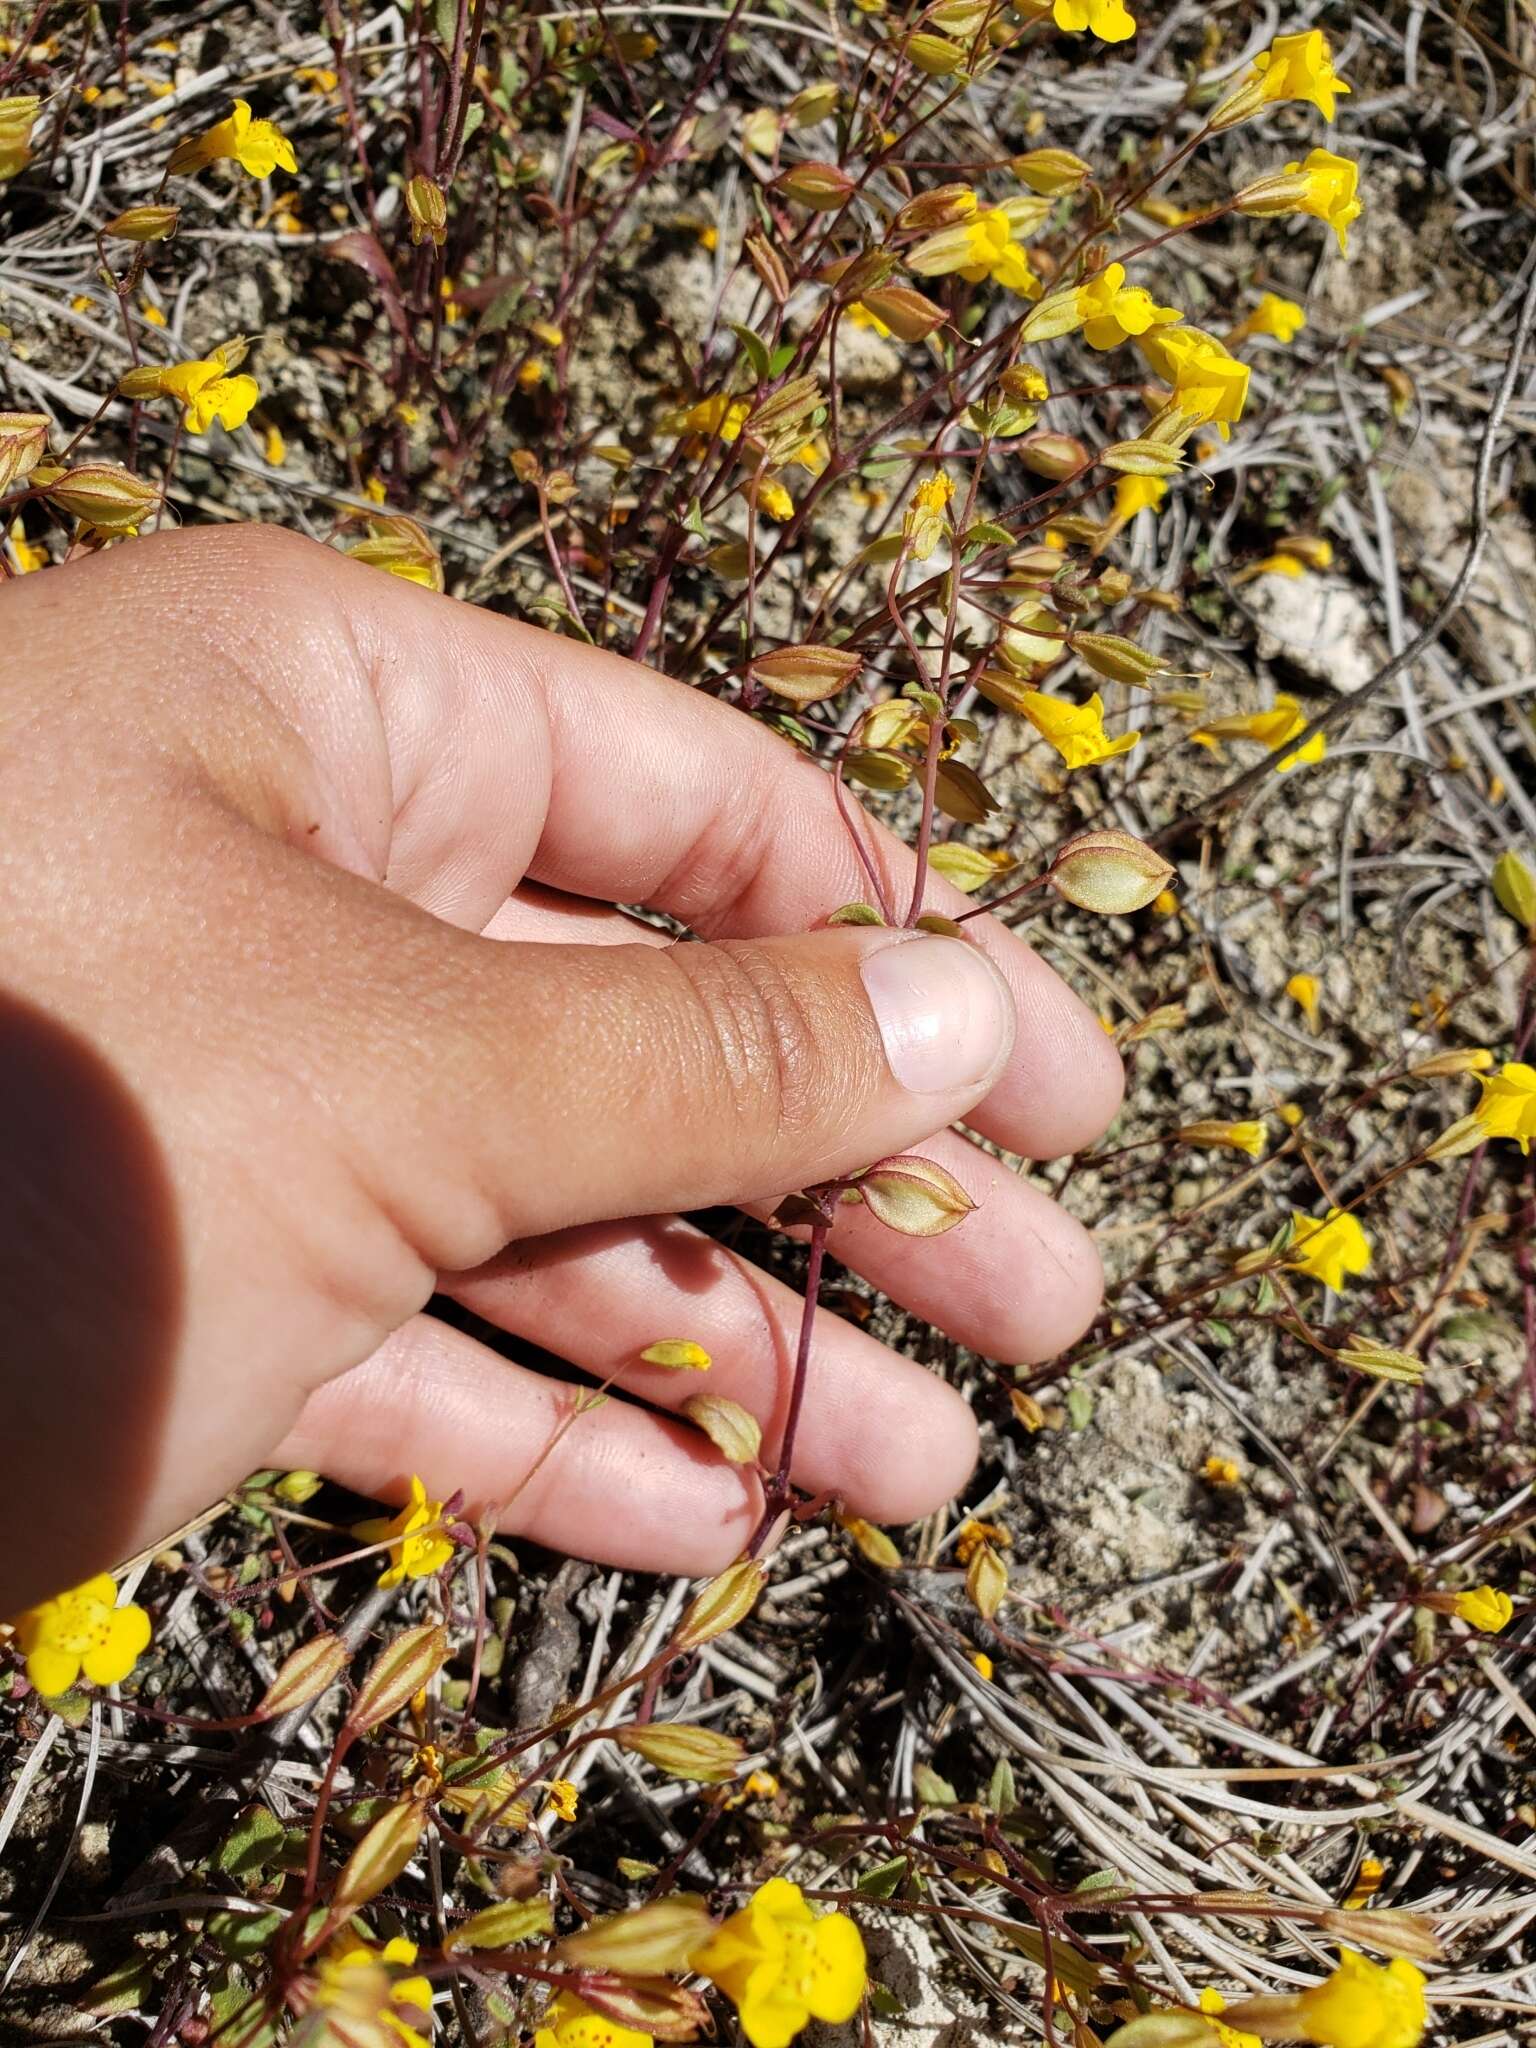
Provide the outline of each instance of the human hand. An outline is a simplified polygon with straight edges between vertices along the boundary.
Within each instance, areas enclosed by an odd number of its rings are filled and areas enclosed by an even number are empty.
[[[741,1551],[762,1504],[758,1482],[665,1412],[706,1386],[758,1415],[770,1456],[783,1421],[800,1301],[671,1212],[733,1202],[765,1215],[783,1194],[917,1145],[959,1177],[979,1209],[941,1240],[894,1238],[857,1207],[837,1221],[831,1252],[965,1345],[1012,1362],[1049,1356],[1082,1331],[1099,1299],[1097,1256],[1080,1226],[948,1126],[960,1117],[1013,1152],[1047,1158],[1097,1136],[1119,1102],[1119,1060],[1093,1016],[1020,941],[985,918],[967,925],[974,943],[867,928],[807,929],[866,888],[825,774],[757,722],[648,670],[414,588],[287,534],[251,528],[157,536],[5,587],[0,730],[0,1305],[10,1337],[0,1614],[160,1538],[257,1464],[312,1466],[368,1494],[399,1494],[410,1471],[544,1543],[635,1568],[712,1571]],[[878,1521],[910,1520],[952,1495],[975,1458],[971,1412],[949,1387],[850,1324],[821,1314],[793,1477]],[[577,1394],[421,1312],[435,1291],[630,1394],[584,1412],[547,1453]],[[661,1337],[693,1337],[715,1357],[708,1381],[639,1364],[637,1352]],[[620,901],[669,911],[704,942],[675,944],[605,906]],[[911,852],[873,831],[894,900],[912,889]],[[929,908],[961,905],[935,875]]]

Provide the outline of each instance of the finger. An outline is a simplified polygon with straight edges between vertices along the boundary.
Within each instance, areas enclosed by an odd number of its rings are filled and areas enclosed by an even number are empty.
[[[444,1278],[445,1290],[480,1316],[659,1407],[676,1410],[698,1394],[721,1395],[742,1405],[763,1427],[765,1460],[775,1458],[789,1400],[803,1309],[803,1297],[676,1217],[572,1230],[511,1248],[475,1273]],[[792,1478],[809,1492],[834,1492],[857,1512],[882,1522],[907,1522],[936,1509],[963,1487],[976,1457],[976,1425],[968,1405],[948,1384],[824,1309],[817,1314]],[[638,1354],[661,1339],[682,1337],[701,1344],[713,1360],[708,1372],[672,1371],[646,1364]]]
[[[419,1473],[433,1499],[463,1489],[469,1515],[496,1508],[498,1527],[559,1550],[627,1569],[699,1574],[717,1572],[742,1553],[762,1509],[757,1477],[724,1461],[700,1431],[616,1399],[577,1413],[583,1392],[503,1360],[472,1338],[428,1316],[403,1324],[371,1358],[316,1391],[274,1456],[281,1465],[317,1470],[371,1497],[401,1497],[411,1473]]]

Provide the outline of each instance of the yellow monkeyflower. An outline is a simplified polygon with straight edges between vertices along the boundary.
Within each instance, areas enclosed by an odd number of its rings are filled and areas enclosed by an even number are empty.
[[[49,565],[51,558],[46,547],[27,538],[22,521],[19,517],[12,521],[9,531],[9,537],[14,565],[18,574],[32,573]]]
[[[788,490],[780,482],[769,480],[759,484],[757,492],[757,504],[760,510],[776,521],[786,521],[793,516],[795,509],[794,502]]]
[[[1501,1632],[1513,1616],[1513,1605],[1510,1595],[1487,1584],[1459,1593],[1454,1596],[1453,1611],[1458,1617],[1480,1632],[1496,1634]]]
[[[1363,210],[1358,195],[1358,164],[1354,161],[1315,147],[1303,162],[1288,163],[1283,171],[1257,180],[1234,196],[1233,204],[1239,212],[1257,217],[1275,217],[1300,213],[1323,221],[1334,229],[1341,254],[1347,255],[1347,230]]]
[[[1129,338],[1142,336],[1155,326],[1177,322],[1182,317],[1178,309],[1156,305],[1149,292],[1140,286],[1126,286],[1124,265],[1111,263],[1075,290],[1075,310],[1086,341],[1096,350],[1107,351]]]
[[[1498,1075],[1480,1078],[1482,1096],[1472,1115],[1487,1139],[1505,1138],[1518,1143],[1523,1154],[1529,1155],[1532,1138],[1536,1138],[1536,1068],[1523,1062],[1505,1063]]]
[[[1126,523],[1143,509],[1157,510],[1167,493],[1167,480],[1158,477],[1123,474],[1116,482],[1114,500],[1114,519],[1121,524]]]
[[[255,380],[247,374],[228,375],[224,362],[216,356],[208,359],[192,360],[167,367],[158,374],[160,391],[179,400],[184,407],[183,422],[188,432],[205,434],[215,419],[230,432],[244,424],[261,393]]]
[[[1221,1993],[1213,1988],[1205,1988],[1199,1994],[1199,2008],[1202,2013],[1212,2018],[1215,2023],[1215,2030],[1222,2048],[1262,2048],[1259,2037],[1241,2029],[1222,2024],[1218,2016],[1226,2010],[1226,2001]]]
[[[1285,994],[1293,1000],[1302,1011],[1309,1030],[1315,1033],[1319,1029],[1321,984],[1317,977],[1299,970],[1290,976],[1285,985]]]
[[[388,1542],[391,1562],[381,1574],[378,1584],[391,1587],[407,1579],[433,1575],[453,1556],[456,1546],[446,1530],[428,1527],[442,1520],[443,1502],[428,1501],[422,1479],[412,1474],[408,1502],[391,1518],[371,1518],[354,1526],[352,1533],[366,1543]]]
[[[137,1604],[117,1605],[117,1590],[111,1574],[103,1573],[24,1612],[15,1624],[18,1643],[25,1657],[28,1679],[40,1694],[52,1697],[68,1691],[82,1675],[91,1683],[105,1686],[123,1681],[151,1639],[151,1624],[147,1612]]]
[[[547,1782],[547,1809],[566,1823],[573,1823],[577,1817],[579,1798],[579,1788],[572,1782],[561,1778]]]
[[[1192,740],[1220,752],[1219,742],[1225,739],[1255,740],[1273,751],[1303,731],[1308,721],[1297,700],[1286,693],[1278,693],[1271,711],[1229,716],[1207,721],[1190,735]],[[1298,750],[1276,762],[1276,772],[1286,773],[1299,764],[1314,764],[1325,757],[1327,742],[1326,734],[1319,733]]]
[[[1326,1289],[1341,1293],[1346,1275],[1362,1276],[1369,1270],[1371,1259],[1370,1241],[1354,1215],[1332,1207],[1323,1220],[1292,1212],[1293,1238],[1284,1267],[1319,1281]]]
[[[1053,19],[1056,27],[1066,34],[1079,34],[1088,29],[1101,40],[1112,43],[1127,40],[1135,35],[1137,24],[1121,0],[1054,0]]]
[[[1014,218],[1005,205],[983,210],[928,237],[908,254],[909,267],[919,276],[957,274],[976,284],[989,278],[1020,295],[1038,298],[1041,286],[1030,266],[1027,249],[1017,240]]]
[[[1274,339],[1283,345],[1289,345],[1308,323],[1302,305],[1273,293],[1265,292],[1259,302],[1227,337],[1229,342],[1252,336],[1260,336]]]
[[[1002,1525],[967,1518],[961,1525],[956,1536],[956,1554],[960,1564],[967,1564],[980,1548],[988,1544],[1003,1546],[1011,1545],[1011,1533]]]
[[[849,2020],[859,2007],[867,1983],[864,1944],[855,1924],[837,1911],[816,1917],[797,1884],[775,1877],[762,1886],[745,1906],[730,1916],[690,1959],[691,1967],[712,1980],[736,2005],[744,2033],[753,2048],[784,2048],[813,2018],[835,2025]]]
[[[1233,356],[1216,337],[1189,325],[1180,325],[1162,333],[1150,331],[1137,335],[1137,347],[1156,374],[1173,387],[1172,404],[1184,419],[1196,425],[1215,423],[1222,438],[1228,438],[1229,424],[1240,419],[1247,396],[1250,367]]]
[[[626,2027],[594,2009],[572,1992],[562,1991],[546,2007],[542,2021],[534,2036],[534,2048],[653,2048],[653,2037],[637,2029]]]
[[[237,161],[248,174],[259,179],[269,177],[278,166],[295,175],[298,168],[291,143],[271,121],[253,119],[249,103],[236,99],[230,115],[202,135],[181,142],[173,153],[168,169],[175,174],[188,174],[222,158]]]
[[[1342,1903],[1345,1910],[1362,1910],[1376,1894],[1386,1873],[1386,1864],[1379,1859],[1369,1855],[1363,1855],[1353,1885]]]
[[[733,399],[722,393],[703,399],[684,414],[682,424],[687,430],[717,435],[724,442],[733,442],[738,439],[752,408],[750,401],[743,399]]]
[[[1254,68],[1262,80],[1262,94],[1265,104],[1287,101],[1312,103],[1330,123],[1335,117],[1335,94],[1349,94],[1351,88],[1333,69],[1331,48],[1323,31],[1315,29],[1306,32],[1276,36],[1269,50],[1254,58]]]
[[[1325,1982],[1296,1995],[1296,2015],[1304,2038],[1325,2048],[1416,2048],[1423,2034],[1427,2019],[1423,1975],[1407,1958],[1395,1957],[1382,1966],[1351,1950],[1341,1948],[1339,1965]]]
[[[1224,1121],[1212,1119],[1197,1122],[1179,1129],[1175,1134],[1178,1141],[1205,1149],[1231,1149],[1241,1151],[1256,1160],[1263,1156],[1267,1147],[1267,1133],[1262,1120]]]
[[[1020,708],[1036,729],[1059,752],[1067,768],[1073,771],[1129,752],[1141,739],[1139,730],[1110,739],[1104,730],[1102,697],[1096,692],[1083,706],[1039,691],[1025,692]]]
[[[311,1993],[312,2006],[336,2012],[343,2023],[337,2033],[345,2035],[345,2020],[379,2026],[409,2048],[428,2048],[427,2035],[431,2029],[432,1985],[425,1975],[399,1976],[398,1971],[415,1963],[418,1946],[404,1937],[393,1938],[377,1949],[348,1930],[331,1943],[319,1961]]]

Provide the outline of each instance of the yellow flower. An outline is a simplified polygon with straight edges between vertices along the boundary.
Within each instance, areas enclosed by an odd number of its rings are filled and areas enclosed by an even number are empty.
[[[1343,1902],[1344,1910],[1360,1910],[1366,1906],[1379,1889],[1386,1870],[1385,1862],[1366,1854],[1361,1860],[1353,1886]]]
[[[184,408],[184,424],[189,433],[204,434],[215,420],[231,431],[244,424],[260,395],[255,379],[246,374],[228,375],[225,364],[216,357],[179,363],[161,371],[158,380],[161,391],[180,400]]]
[[[1121,0],[1054,0],[1053,19],[1056,27],[1064,33],[1078,34],[1089,28],[1100,40],[1113,43],[1126,40],[1135,35],[1137,24]]]
[[[1236,194],[1232,203],[1242,213],[1258,217],[1276,217],[1298,213],[1318,218],[1333,228],[1342,254],[1347,254],[1347,230],[1363,209],[1357,195],[1358,163],[1319,148],[1311,151],[1305,161],[1289,163],[1283,171],[1257,180]]]
[[[1242,1151],[1255,1160],[1261,1158],[1266,1150],[1268,1138],[1262,1121],[1225,1122],[1218,1120],[1204,1120],[1179,1129],[1175,1135],[1182,1142],[1209,1149],[1232,1149]]]
[[[794,502],[788,490],[780,482],[769,480],[759,485],[757,492],[758,508],[774,520],[785,521],[793,516],[795,509]]]
[[[297,166],[291,144],[271,121],[253,119],[249,103],[236,99],[230,115],[200,136],[183,141],[174,151],[168,168],[175,174],[189,174],[218,159],[235,159],[250,176],[266,179],[278,166],[296,175]]]
[[[32,573],[49,565],[51,559],[45,546],[28,540],[20,517],[12,521],[9,533],[13,561],[18,574]]]
[[[906,261],[916,276],[958,275],[975,284],[989,278],[1015,292],[1035,299],[1041,287],[1030,266],[1027,251],[1017,239],[1013,214],[1007,204],[973,214],[927,237],[909,252]],[[1023,212],[1048,203],[1026,198],[1013,204]]]
[[[267,424],[263,441],[263,458],[269,466],[281,466],[286,460],[286,442],[279,428],[274,424]]]
[[[688,410],[683,417],[682,425],[688,430],[717,435],[722,441],[733,442],[737,440],[752,409],[750,402],[744,399],[732,399],[724,394],[717,394],[701,401]]]
[[[342,2023],[334,2030],[339,2037],[346,2036],[345,2020],[375,2024],[396,2037],[408,2048],[428,2048],[426,2035],[431,2029],[432,1986],[425,1975],[402,1976],[396,1973],[416,1962],[417,1945],[402,1937],[392,1938],[379,1950],[348,1930],[334,1940],[319,1960],[311,1992],[312,2006],[339,2013]]]
[[[382,1573],[378,1583],[382,1586],[399,1585],[404,1579],[428,1576],[438,1571],[453,1556],[456,1545],[444,1529],[431,1529],[425,1534],[416,1533],[441,1520],[444,1503],[428,1501],[420,1476],[411,1475],[409,1500],[393,1518],[372,1518],[354,1526],[353,1533],[365,1543],[389,1543],[391,1562]]]
[[[567,1823],[573,1823],[577,1817],[580,1790],[570,1781],[556,1778],[547,1784],[547,1810],[553,1811],[558,1818]]]
[[[1330,1291],[1342,1291],[1346,1275],[1362,1276],[1370,1269],[1371,1247],[1364,1230],[1353,1215],[1332,1207],[1323,1220],[1292,1212],[1293,1236],[1290,1252],[1284,1262],[1286,1269],[1317,1280]]]
[[[1248,391],[1250,367],[1231,355],[1219,339],[1197,328],[1181,324],[1164,334],[1149,332],[1139,334],[1138,348],[1156,374],[1173,386],[1173,404],[1184,418],[1197,425],[1215,423],[1223,439],[1228,438],[1229,424],[1240,419]]]
[[[1195,741],[1219,751],[1219,742],[1224,739],[1243,739],[1255,741],[1272,750],[1280,747],[1303,730],[1308,722],[1296,699],[1285,693],[1277,693],[1273,709],[1263,713],[1235,715],[1208,721],[1189,736]],[[1299,763],[1313,764],[1325,757],[1327,743],[1326,734],[1318,733],[1299,750],[1280,759],[1276,764],[1277,773],[1285,773]]]
[[[1383,1967],[1353,1951],[1341,1949],[1339,1966],[1324,1983],[1297,1995],[1297,2014],[1305,2039],[1326,2048],[1415,2048],[1424,2031],[1427,2018],[1423,1975],[1407,1958],[1395,1957]]]
[[[1167,493],[1167,482],[1162,478],[1124,474],[1116,481],[1114,501],[1114,517],[1118,523],[1126,523],[1143,509],[1157,510]]]
[[[1506,1593],[1489,1585],[1484,1585],[1455,1595],[1453,1612],[1461,1619],[1480,1632],[1496,1634],[1502,1631],[1512,1617],[1514,1604]]]
[[[534,2034],[534,2048],[653,2048],[653,2036],[625,2026],[597,2011],[572,1992],[562,1991],[546,2007],[542,2023]]]
[[[956,1539],[956,1554],[960,1564],[968,1564],[973,1555],[984,1545],[990,1544],[1006,1546],[1011,1544],[1011,1534],[1004,1526],[975,1520],[968,1518],[959,1528]]]
[[[1125,266],[1113,262],[1077,289],[1075,309],[1088,345],[1099,351],[1111,349],[1128,338],[1141,336],[1154,326],[1180,321],[1181,315],[1177,308],[1158,306],[1144,288],[1125,285]]]
[[[1208,1484],[1218,1488],[1231,1489],[1239,1485],[1241,1478],[1241,1469],[1235,1461],[1212,1453],[1204,1461],[1202,1476]]]
[[[1221,2024],[1218,2017],[1226,2008],[1226,2002],[1222,1994],[1213,1988],[1205,1988],[1199,1994],[1199,2010],[1216,2020],[1215,2030],[1222,2048],[1262,2048],[1259,2037],[1238,2028]]]
[[[1321,984],[1315,976],[1304,972],[1297,972],[1290,976],[1285,985],[1285,994],[1293,1000],[1302,1011],[1309,1030],[1315,1032],[1319,1029]]]
[[[1110,739],[1104,731],[1102,699],[1097,692],[1082,706],[1038,691],[1029,691],[1022,700],[1023,714],[1059,753],[1069,771],[1128,753],[1140,740],[1139,730]]]
[[[971,1653],[969,1660],[983,1680],[989,1682],[993,1679],[995,1669],[992,1659],[983,1652],[978,1651]]]
[[[1335,94],[1348,94],[1352,88],[1334,72],[1330,47],[1324,31],[1314,30],[1276,37],[1269,50],[1256,56],[1253,67],[1262,79],[1262,99],[1267,104],[1284,101],[1312,103],[1330,123],[1335,117]]]
[[[1523,1062],[1505,1063],[1498,1075],[1480,1079],[1482,1096],[1472,1115],[1487,1139],[1505,1138],[1519,1144],[1523,1154],[1529,1155],[1532,1138],[1536,1138],[1536,1068]]]
[[[941,515],[953,499],[955,486],[952,481],[944,472],[940,472],[919,484],[914,492],[913,503],[924,511],[936,516]]]
[[[855,1924],[836,1911],[816,1918],[797,1885],[781,1877],[769,1880],[690,1959],[692,1968],[711,1979],[734,2002],[751,2048],[784,2048],[813,2019],[835,2024],[848,2021],[859,2007],[866,1985],[865,1947]]]
[[[22,1614],[15,1624],[18,1642],[26,1660],[27,1677],[40,1694],[54,1697],[67,1691],[82,1674],[93,1684],[110,1685],[125,1679],[150,1640],[151,1626],[147,1612],[136,1604],[116,1605],[116,1586],[109,1573],[101,1573],[79,1586],[43,1602]]]
[[[1272,338],[1287,346],[1307,324],[1305,310],[1297,303],[1267,291],[1262,296],[1258,304],[1229,336],[1229,340],[1250,336],[1260,336]]]

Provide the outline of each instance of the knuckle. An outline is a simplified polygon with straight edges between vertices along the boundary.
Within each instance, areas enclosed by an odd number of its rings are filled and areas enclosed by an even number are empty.
[[[697,1018],[724,1107],[736,1122],[762,1125],[788,1144],[824,1121],[828,1094],[814,1006],[801,979],[758,945],[725,943],[713,945],[684,945],[670,955],[689,981]]]

